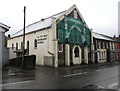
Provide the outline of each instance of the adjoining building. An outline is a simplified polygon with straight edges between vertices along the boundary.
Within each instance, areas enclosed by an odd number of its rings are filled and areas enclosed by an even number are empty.
[[[120,0],[118,3],[118,34],[120,37]]]
[[[119,60],[120,54],[119,56],[120,50],[119,52],[120,46],[120,42],[116,40],[114,39],[116,38],[111,37],[98,33],[93,32],[93,40],[94,48],[92,54],[93,54],[92,58],[93,56],[93,63],[96,63],[109,62],[117,60]]]
[[[8,61],[9,55],[8,49],[6,45],[6,43],[5,32],[9,31],[10,27],[0,22],[0,65],[1,63],[0,67],[4,67],[4,66],[8,65]]]
[[[92,59],[91,58],[91,44],[93,44],[92,35],[91,31],[87,25],[76,5],[73,5],[72,7],[65,11],[61,12],[57,14],[44,19],[42,19],[39,21],[29,25],[26,27],[25,42],[26,55],[32,55],[32,54],[36,55],[36,64],[39,65],[51,66],[55,67],[62,66],[62,65],[67,66],[79,64],[84,63],[88,64]],[[7,45],[10,49],[11,50],[10,53],[11,54],[10,59],[11,59],[16,56],[17,53],[14,51],[22,49],[22,36],[23,30],[21,30],[19,31],[13,35],[12,35],[10,39],[8,39],[8,45]]]
[[[116,41],[115,44],[116,48],[115,46],[116,54],[116,60],[120,61],[120,34],[119,37],[114,36],[114,40]]]

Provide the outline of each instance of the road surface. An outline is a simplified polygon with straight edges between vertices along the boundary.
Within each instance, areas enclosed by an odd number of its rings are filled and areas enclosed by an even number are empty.
[[[85,87],[94,85],[102,89],[118,89],[118,65],[104,65],[106,66],[91,67],[80,69],[69,69],[62,67],[58,68],[58,69],[50,67],[37,67],[37,69],[35,70],[30,71],[27,73],[17,72],[19,73],[13,74],[9,74],[9,76],[3,76],[3,84],[0,85],[4,89],[80,89]]]

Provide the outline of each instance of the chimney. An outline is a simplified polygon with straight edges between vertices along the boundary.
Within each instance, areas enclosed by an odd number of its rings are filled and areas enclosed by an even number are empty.
[[[8,38],[12,37],[10,36],[12,35],[8,34]]]
[[[46,19],[42,18],[41,21],[44,21]]]
[[[114,35],[113,38],[116,38],[116,35]]]

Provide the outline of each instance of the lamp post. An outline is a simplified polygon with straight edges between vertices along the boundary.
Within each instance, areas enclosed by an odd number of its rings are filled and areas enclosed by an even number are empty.
[[[25,26],[26,14],[26,6],[24,6],[24,22],[23,33],[23,37],[22,50],[22,69],[24,69],[24,56],[25,44]]]

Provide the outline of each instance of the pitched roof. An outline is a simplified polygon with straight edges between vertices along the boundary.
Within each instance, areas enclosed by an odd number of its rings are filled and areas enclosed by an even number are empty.
[[[99,39],[111,41],[115,41],[112,37],[105,35],[99,33],[93,32],[93,37]]]
[[[35,31],[49,27],[51,27],[52,24],[51,23],[52,18],[56,18],[61,20],[62,19],[64,18],[64,15],[68,15],[69,13],[75,9],[76,9],[81,18],[83,22],[85,22],[83,17],[82,16],[80,12],[76,6],[77,5],[74,5],[67,10],[54,15],[44,19],[41,19],[41,20],[31,24],[26,27],[25,32],[26,33],[34,32]],[[19,31],[12,35],[11,37],[15,37],[23,34],[22,30],[23,32],[23,29]],[[87,25],[86,23],[86,27],[89,27]]]
[[[49,27],[53,24],[51,24],[51,19],[53,18],[57,18],[66,12],[64,10],[63,12],[59,12],[61,13],[56,14],[44,19],[42,19],[39,21],[33,23],[29,25],[25,28],[25,33],[28,33],[38,30]],[[15,37],[23,34],[23,29],[21,29],[21,30],[12,35],[11,37]]]

